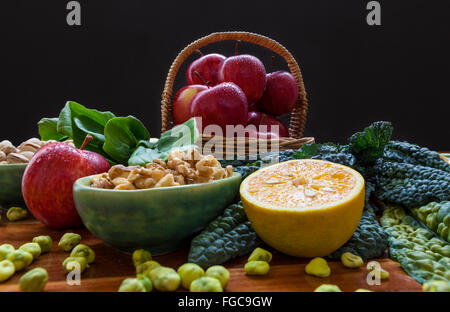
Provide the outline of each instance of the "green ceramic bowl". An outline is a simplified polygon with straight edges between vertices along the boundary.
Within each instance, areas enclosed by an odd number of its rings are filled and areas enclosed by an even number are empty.
[[[193,235],[202,229],[211,221],[219,215],[227,205],[231,203],[238,193],[241,177],[239,173],[234,173],[231,177],[209,183],[140,190],[115,190],[91,188],[91,177],[85,177],[78,180],[74,183],[74,199],[76,208],[88,230],[107,243],[120,250],[129,253],[136,249],[141,248],[149,250],[154,255],[167,253],[182,248],[188,248]]]
[[[0,165],[0,207],[8,208],[13,205],[17,205],[24,206],[24,201],[22,195],[21,187],[22,183],[22,177],[27,164],[7,164],[5,165]]]

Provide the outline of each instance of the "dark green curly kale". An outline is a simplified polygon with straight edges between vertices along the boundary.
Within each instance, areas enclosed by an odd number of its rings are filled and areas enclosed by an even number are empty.
[[[410,207],[416,207],[421,206],[433,201],[443,201],[450,200],[450,173],[444,171],[439,169],[424,166],[411,164],[386,161],[379,159],[374,167],[375,177],[377,186],[376,195],[378,199],[391,203],[400,204]]]
[[[429,150],[429,149],[405,142],[391,141],[386,147],[383,156],[384,159],[388,161],[399,162],[401,163],[404,162],[414,165],[419,165],[433,168],[442,170],[450,173],[450,164],[445,161],[441,158],[437,152]]]
[[[373,123],[362,132],[354,133],[349,139],[349,147],[350,151],[357,159],[360,164],[369,164],[374,162],[382,155],[386,145],[389,143],[394,128],[390,122],[383,121],[379,121]]]
[[[326,143],[324,144],[307,144],[303,146],[292,155],[293,159],[318,159],[332,162],[337,163],[351,167],[356,168],[356,160],[355,156],[350,153],[348,145],[338,145],[331,143]]]
[[[192,240],[187,262],[195,263],[204,268],[214,265],[223,263],[231,259],[249,254],[254,249],[262,244],[262,242],[254,231],[246,216],[243,206],[239,203],[228,206],[224,211],[223,214],[210,223],[201,233]]]

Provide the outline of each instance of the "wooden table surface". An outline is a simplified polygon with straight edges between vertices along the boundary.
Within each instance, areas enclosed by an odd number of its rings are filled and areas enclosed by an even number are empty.
[[[2,210],[2,218],[0,222],[0,244],[9,243],[17,248],[24,243],[31,241],[33,237],[40,235],[50,235],[54,241],[50,252],[42,255],[26,269],[17,273],[9,280],[0,284],[0,292],[11,291],[18,291],[18,280],[29,268],[42,267],[49,272],[49,281],[46,286],[45,291],[117,291],[124,278],[136,276],[130,255],[124,254],[107,245],[93,235],[86,229],[82,228],[64,231],[50,230],[32,218],[16,222],[8,222]],[[287,292],[312,291],[323,283],[337,284],[342,290],[351,292],[359,288],[369,289],[375,291],[421,291],[421,285],[405,274],[398,263],[392,261],[385,256],[377,260],[390,274],[389,280],[381,281],[381,285],[368,286],[366,282],[367,271],[365,267],[357,269],[347,269],[339,262],[330,262],[332,274],[327,278],[320,278],[304,274],[304,268],[309,260],[291,257],[278,253],[274,253],[270,271],[267,276],[246,276],[243,267],[247,258],[236,259],[225,264],[231,275],[226,291],[264,291]],[[89,245],[96,252],[96,260],[81,276],[81,286],[71,286],[66,283],[66,275],[62,267],[62,262],[69,254],[58,249],[57,244],[63,233],[68,231],[78,233],[82,236],[82,243]],[[186,262],[188,249],[153,258],[163,265],[176,269],[182,264]]]

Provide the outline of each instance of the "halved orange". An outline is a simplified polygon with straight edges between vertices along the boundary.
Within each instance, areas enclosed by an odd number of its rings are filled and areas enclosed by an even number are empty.
[[[248,176],[242,183],[240,187],[240,196],[247,215],[254,229],[263,241],[274,248],[286,254],[301,257],[314,257],[327,255],[341,247],[352,235],[356,229],[362,215],[365,194],[364,179],[358,172],[348,167],[330,162],[319,160],[303,159],[289,161],[269,166],[261,169]]]

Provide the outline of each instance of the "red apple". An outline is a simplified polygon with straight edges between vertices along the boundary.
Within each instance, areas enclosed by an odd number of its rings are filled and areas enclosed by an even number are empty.
[[[279,134],[278,134],[274,132],[267,131],[267,132],[250,129],[245,133],[245,137],[253,138],[266,139],[275,139],[280,138]]]
[[[214,86],[218,84],[218,79],[217,75],[220,64],[227,58],[220,54],[212,53],[214,54],[208,54],[201,57],[190,64],[186,73],[186,79],[188,85],[200,84],[204,84],[208,83],[208,86]]]
[[[203,91],[208,89],[208,87],[203,85],[190,85],[184,87],[177,92],[174,98],[172,109],[172,115],[173,121],[175,125],[181,124],[191,118],[190,111],[190,107],[194,96]]]
[[[245,126],[247,122],[248,106],[247,100],[245,94],[238,86],[233,83],[222,83],[218,85],[200,93],[193,99],[190,112],[193,117],[202,117],[202,129],[209,125],[219,125],[222,129],[224,136],[226,129],[226,125],[241,125]]]
[[[78,214],[74,205],[73,194],[73,184],[79,178],[90,175],[102,173],[108,171],[110,166],[104,157],[95,153],[78,149],[68,144],[60,142],[50,143],[39,149],[29,163],[24,173],[22,183],[22,191],[26,204],[33,215],[42,223],[51,228],[61,228],[74,227],[82,225],[82,221]]]
[[[259,131],[259,126],[264,125],[268,126],[267,127],[267,132],[274,133],[276,133],[275,128],[272,129],[272,126],[277,125],[278,127],[278,136],[281,137],[287,137],[289,136],[289,132],[287,128],[284,124],[284,123],[274,117],[271,116],[264,113],[258,112],[253,111],[248,113],[248,120],[247,124],[250,125],[255,125]]]
[[[250,104],[258,102],[262,97],[266,84],[266,71],[262,62],[256,57],[249,55],[238,55],[225,59],[222,63],[219,69],[218,77],[220,82],[232,82],[239,86],[246,95],[248,103]]]
[[[276,71],[278,72],[268,73],[267,78],[266,89],[258,105],[259,109],[271,115],[278,116],[290,113],[294,108],[298,98],[298,85],[293,75],[285,71]]]

